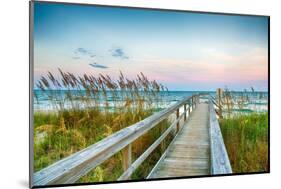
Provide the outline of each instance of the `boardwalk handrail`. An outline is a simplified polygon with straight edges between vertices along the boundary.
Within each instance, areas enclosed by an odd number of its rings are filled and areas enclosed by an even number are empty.
[[[216,102],[216,100],[213,96],[209,95],[210,99],[209,97],[209,101],[211,101],[217,108],[218,109],[214,108],[215,113],[221,118],[223,118],[222,113],[222,105],[220,105],[220,104]]]
[[[199,95],[195,95],[186,98],[165,109],[150,116],[145,119],[119,131],[96,143],[57,162],[35,173],[34,174],[34,185],[37,186],[58,184],[64,184],[73,183],[112,156],[123,149],[126,152],[123,161],[125,160],[125,172],[118,180],[129,178],[133,172],[148,156],[161,142],[176,125],[177,132],[180,126],[179,123],[183,116],[186,121],[186,113],[193,111],[199,99]],[[176,111],[177,118],[167,130],[131,165],[131,143],[146,133],[163,120],[167,118]],[[179,116],[179,109],[184,105],[184,113]],[[188,105],[188,111],[186,106],[186,105]]]
[[[221,132],[219,124],[214,107],[212,99],[210,97],[209,104],[209,109],[210,115],[209,120],[210,132],[211,152],[211,174],[228,174],[232,173],[232,169],[225,146],[223,138]]]

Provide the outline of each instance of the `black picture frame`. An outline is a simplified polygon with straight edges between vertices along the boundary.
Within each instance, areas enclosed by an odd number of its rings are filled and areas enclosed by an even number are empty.
[[[29,1],[29,188],[41,188],[62,187],[73,186],[94,185],[118,183],[141,182],[166,180],[183,179],[197,178],[216,177],[231,176],[244,175],[261,174],[270,173],[270,15],[241,14],[220,12],[196,11],[188,10],[166,9],[158,8],[136,7],[127,6],[107,5],[98,4],[76,3],[65,2],[47,1]],[[33,186],[33,172],[34,174],[33,165],[33,130],[33,101],[34,63],[34,32],[33,34],[34,24],[33,20],[34,16],[34,6],[33,8],[35,2],[38,2],[48,4],[55,4],[74,5],[98,7],[122,8],[126,9],[139,10],[151,10],[165,12],[171,12],[194,13],[222,15],[243,16],[262,17],[266,17],[268,21],[268,126],[269,124],[268,131],[268,171],[260,172],[237,173],[213,175],[195,176],[169,177],[167,178],[156,178],[152,179],[134,180],[117,181],[101,182],[77,183],[67,184],[59,184],[39,186]]]

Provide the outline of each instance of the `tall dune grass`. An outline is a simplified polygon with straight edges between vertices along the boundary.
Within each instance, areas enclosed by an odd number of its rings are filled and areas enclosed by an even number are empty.
[[[253,104],[258,100],[267,100],[267,97],[263,95],[263,92],[257,92],[252,86],[249,91],[249,89],[245,89],[242,91],[233,91],[226,87],[225,87],[221,96],[220,103],[221,101],[221,105],[223,112],[223,116],[228,118],[233,116],[234,114],[235,116],[235,112],[246,112],[250,113],[253,112],[257,112],[257,107],[255,106],[251,109],[247,108],[247,105],[252,103]]]
[[[223,118],[219,120],[222,133],[232,168],[234,173],[264,172],[268,171],[268,113],[266,112],[259,113],[254,110],[246,112],[244,112],[247,102],[248,104],[251,100],[250,94],[255,92],[253,86],[250,92],[246,91],[237,93],[226,89],[222,97],[223,99],[224,110],[227,114]],[[237,104],[238,112],[234,113],[233,110],[234,102]],[[259,100],[263,97],[257,93]]]
[[[167,91],[167,88],[154,80],[149,80],[142,72],[134,79],[126,78],[121,71],[117,80],[110,78],[110,76],[101,74],[97,76],[90,75],[76,76],[72,73],[64,72],[59,68],[59,76],[55,77],[53,73],[49,72],[46,76],[41,76],[40,80],[36,83],[37,89],[42,94],[47,97],[52,107],[52,111],[38,111],[34,113],[34,166],[35,172],[90,145],[95,143],[121,129],[131,125],[151,115],[160,108],[162,101],[161,91]],[[78,182],[90,182],[115,180],[122,174],[121,151],[80,179]],[[132,146],[133,156],[134,160],[151,144],[157,139],[169,124],[169,120],[164,120],[153,129],[146,134],[135,141]],[[133,175],[133,179],[145,178],[148,173],[168,144],[171,137],[170,135],[160,147],[155,150],[148,159]]]
[[[261,114],[255,113],[248,115],[241,115],[231,118],[227,118],[220,120],[220,124],[224,140],[231,163],[233,171],[236,173],[251,172],[261,172],[268,171],[268,113],[263,113]]]

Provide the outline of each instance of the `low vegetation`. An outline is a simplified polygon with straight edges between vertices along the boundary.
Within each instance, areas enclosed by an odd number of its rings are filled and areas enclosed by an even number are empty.
[[[233,117],[225,118],[220,120],[220,125],[224,140],[230,160],[232,168],[234,173],[238,173],[261,172],[268,171],[268,113],[253,113],[249,114],[241,114]]]
[[[137,79],[131,79],[127,78],[120,72],[119,78],[116,80],[111,79],[108,75],[100,75],[96,77],[90,75],[76,76],[73,74],[64,72],[59,69],[60,76],[56,79],[50,71],[46,76],[42,76],[40,80],[37,84],[37,88],[34,92],[35,98],[35,103],[39,103],[39,98],[46,98],[51,106],[51,111],[39,110],[34,112],[34,166],[35,172],[43,168],[86,147],[99,141],[117,131],[144,119],[160,109],[162,101],[160,91],[168,91],[165,87],[155,81],[151,81],[143,74],[137,75]],[[121,151],[96,168],[87,175],[81,178],[78,182],[91,182],[116,180],[123,173],[121,158],[122,156]],[[146,134],[135,141],[132,146],[133,156],[134,160],[152,144],[169,125],[169,120],[164,120]],[[160,147],[156,149],[139,169],[138,168],[132,177],[134,179],[145,178],[168,144],[171,137],[170,135]]]
[[[155,112],[161,109],[163,101],[163,92],[168,89],[158,82],[149,80],[142,72],[134,79],[126,78],[121,71],[118,78],[114,80],[107,75],[101,75],[96,76],[84,74],[83,76],[76,76],[72,73],[64,72],[59,69],[59,76],[55,77],[50,71],[46,76],[42,76],[36,85],[34,92],[35,104],[40,105],[40,98],[47,99],[49,107],[44,107],[34,112],[34,167],[35,171],[40,170],[55,162],[103,139],[119,130],[129,126],[151,115]],[[252,113],[256,111],[245,113],[237,113],[238,108],[242,112],[249,102],[249,92],[239,94],[231,92],[226,89],[221,100],[223,107],[224,116],[219,120],[224,140],[234,173],[268,171],[268,113]],[[122,150],[106,161],[78,180],[78,182],[87,182],[114,181],[123,173],[122,162]],[[169,120],[165,119],[147,133],[135,141],[132,146],[132,155],[133,161],[137,158],[159,137],[170,124]],[[134,173],[131,179],[142,179],[146,177],[168,145],[172,138],[171,134],[162,143]],[[236,113],[233,113],[236,107]]]
[[[240,173],[261,172],[268,171],[268,115],[267,111],[258,112],[255,108],[253,109],[246,109],[249,103],[255,104],[257,100],[264,100],[263,93],[255,91],[252,86],[250,90],[246,90],[246,89],[242,92],[237,92],[231,91],[226,88],[221,96],[221,100],[223,115],[219,120],[222,133],[232,168],[234,173]]]

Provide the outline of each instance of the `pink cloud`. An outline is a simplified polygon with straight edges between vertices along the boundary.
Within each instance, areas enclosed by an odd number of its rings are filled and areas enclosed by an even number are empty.
[[[264,80],[266,81],[268,76],[267,53],[266,49],[260,49],[256,48],[238,55],[227,54],[225,53],[214,51],[210,54],[206,54],[205,58],[197,60],[179,59],[173,59],[169,60],[157,59],[143,60],[136,65],[137,70],[141,70],[149,75],[149,76],[162,82],[175,83],[201,82],[216,83],[245,83],[253,81],[259,81]]]

